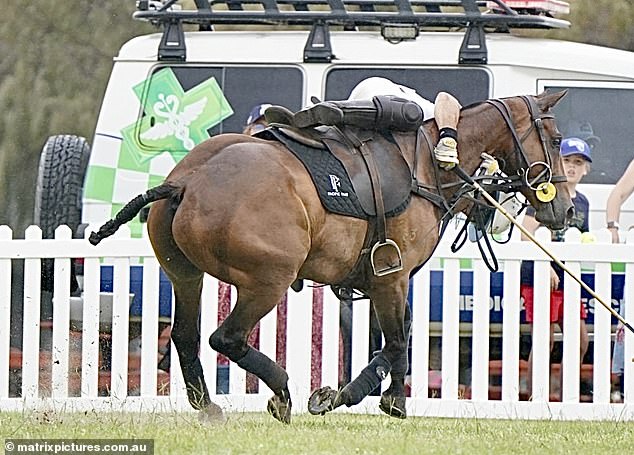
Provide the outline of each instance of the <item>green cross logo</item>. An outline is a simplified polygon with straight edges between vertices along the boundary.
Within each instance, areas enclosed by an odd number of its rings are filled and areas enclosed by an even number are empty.
[[[132,160],[140,165],[155,157],[162,152],[170,153],[176,163],[197,144],[209,138],[208,130],[234,113],[214,77],[206,80],[185,92],[170,68],[164,68],[133,88],[136,95],[142,102],[145,115],[136,122],[122,130],[124,142],[134,146],[129,148]]]
[[[234,113],[214,77],[207,79],[185,92],[170,68],[162,68],[147,79],[133,88],[136,97],[140,100],[144,115],[132,124],[121,129],[122,141],[116,150],[104,147],[92,157],[87,171],[83,199],[94,205],[97,214],[106,209],[113,216],[130,198],[150,187],[160,184],[173,167],[197,144],[209,138],[208,130]],[[142,225],[136,217],[129,225],[135,238],[141,236]],[[116,158],[111,155],[118,152]]]

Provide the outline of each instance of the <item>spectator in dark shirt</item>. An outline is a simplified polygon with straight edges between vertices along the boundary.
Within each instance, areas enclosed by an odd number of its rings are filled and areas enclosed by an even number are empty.
[[[563,241],[566,228],[574,227],[583,232],[588,232],[589,206],[588,199],[581,193],[576,188],[581,179],[589,172],[589,165],[592,161],[590,146],[584,141],[575,137],[562,140],[561,149],[567,181],[567,186],[575,208],[575,214],[565,229],[551,232],[553,241]],[[563,333],[563,270],[555,264],[551,262],[550,285],[551,290],[550,303],[550,346],[551,352],[554,345],[554,334],[555,324],[558,324]],[[524,301],[527,322],[533,324],[533,261],[523,261],[521,269],[521,295]],[[587,314],[585,307],[582,303],[580,314],[580,357],[582,362],[588,347],[589,340],[585,321]],[[522,224],[529,232],[534,233],[540,225],[535,218],[535,211],[530,206],[527,211]],[[528,377],[527,381],[530,394],[532,390],[532,348],[529,357]],[[522,240],[528,240],[523,235]]]

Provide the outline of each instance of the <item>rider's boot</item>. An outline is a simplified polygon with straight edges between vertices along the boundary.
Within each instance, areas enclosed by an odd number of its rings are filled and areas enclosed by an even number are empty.
[[[266,122],[270,125],[274,124],[285,125],[293,126],[293,119],[294,115],[292,111],[282,106],[274,105],[270,106],[265,110],[264,115]]]
[[[355,101],[327,101],[319,103],[295,113],[294,118],[295,125],[302,128],[324,125],[330,125],[343,126],[344,124],[367,127],[369,125],[374,125],[377,111],[373,102],[363,100]]]
[[[440,137],[439,141],[434,149],[434,154],[439,166],[440,167],[445,170],[450,170],[459,163],[457,151],[457,133],[455,129],[449,128],[442,128],[440,131]]]
[[[298,112],[294,116],[294,124],[301,128],[322,125],[352,126],[374,130],[414,131],[422,124],[424,115],[419,105],[414,102],[393,96],[382,96],[374,96],[371,101],[365,100],[330,101],[322,102]]]

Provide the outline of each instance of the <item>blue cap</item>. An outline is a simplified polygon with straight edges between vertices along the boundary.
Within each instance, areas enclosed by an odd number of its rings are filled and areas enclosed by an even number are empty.
[[[571,137],[563,140],[561,144],[560,151],[562,157],[573,155],[581,155],[587,162],[592,162],[591,153],[591,149],[589,145],[583,140],[576,137]]]
[[[247,126],[255,122],[263,116],[267,108],[272,106],[266,103],[264,104],[259,104],[253,107],[248,116],[246,121],[245,126]]]

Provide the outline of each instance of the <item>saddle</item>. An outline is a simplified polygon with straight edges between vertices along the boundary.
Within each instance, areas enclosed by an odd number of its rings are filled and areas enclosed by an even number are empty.
[[[289,124],[273,123],[263,137],[274,138],[282,143],[304,163],[319,190],[319,185],[315,176],[298,150],[298,144],[313,150],[308,154],[332,154],[341,165],[347,175],[353,192],[364,216],[360,216],[350,211],[346,214],[364,218],[370,221],[364,250],[368,250],[374,275],[380,276],[402,270],[402,260],[400,250],[397,244],[387,236],[386,218],[397,215],[406,209],[411,199],[412,173],[396,140],[388,131],[380,131],[348,126],[343,127],[324,125],[311,128],[297,128]],[[333,174],[329,174],[332,192],[339,192],[341,181],[332,179]]]

